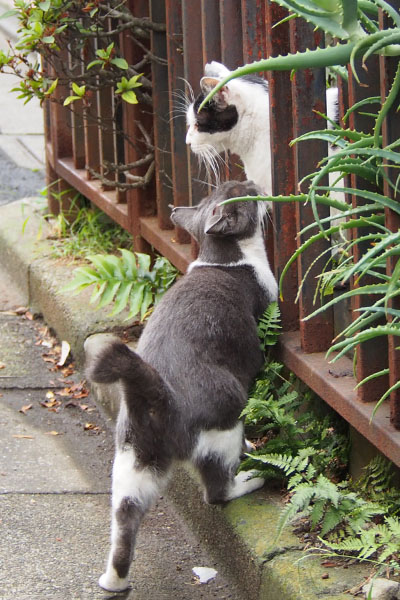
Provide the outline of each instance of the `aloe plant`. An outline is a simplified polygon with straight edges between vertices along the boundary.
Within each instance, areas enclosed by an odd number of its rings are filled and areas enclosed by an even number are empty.
[[[391,301],[400,295],[400,231],[391,232],[385,225],[385,209],[400,215],[400,203],[382,193],[384,181],[397,195],[400,175],[393,181],[386,171],[397,172],[400,164],[400,139],[383,148],[381,132],[383,122],[390,109],[394,108],[400,92],[400,62],[390,89],[384,102],[378,97],[367,98],[351,106],[343,119],[344,127],[333,124],[333,128],[309,132],[293,140],[293,144],[312,139],[322,139],[337,147],[337,151],[321,160],[315,171],[307,175],[299,184],[308,181],[308,194],[257,198],[277,202],[294,201],[299,202],[310,201],[315,220],[299,232],[298,236],[310,235],[291,256],[281,275],[280,288],[282,296],[282,282],[292,263],[311,246],[323,237],[331,239],[331,246],[323,251],[312,263],[325,258],[325,264],[319,275],[316,293],[321,295],[322,305],[305,319],[310,319],[319,313],[349,298],[361,295],[368,299],[373,295],[375,300],[359,309],[353,320],[335,339],[327,354],[334,361],[347,352],[353,352],[356,360],[359,343],[385,336],[400,337],[400,310],[391,306]],[[267,70],[287,70],[337,64],[350,64],[354,67],[354,59],[361,56],[364,63],[373,52],[388,55],[400,54],[400,14],[384,0],[273,0],[291,11],[291,15],[305,18],[308,22],[339,39],[342,43],[323,49],[268,59],[239,68],[222,81],[205,99],[204,105],[216,90],[233,78],[252,72]],[[373,132],[365,133],[347,128],[345,124],[351,113],[362,109],[367,104],[377,104]],[[357,176],[359,184],[357,189],[333,183],[328,186],[322,184],[327,174],[336,173],[336,182],[343,181],[344,177],[353,174]],[[325,302],[337,283],[344,283],[352,278],[358,286]],[[332,197],[330,193],[339,191],[360,199],[360,206],[353,207]],[[390,17],[393,27],[380,31],[377,21],[379,7]],[[393,384],[376,403],[373,415],[392,391],[400,388],[399,380]],[[334,207],[337,211],[322,219],[317,212],[320,204]],[[368,249],[358,260],[354,260],[353,247],[361,243],[368,244]],[[357,387],[371,380],[388,374],[388,369],[382,369],[357,383]],[[387,258],[396,259],[391,276],[386,273]],[[364,188],[362,180],[375,185],[376,191]],[[309,268],[299,285],[299,294],[309,273]],[[368,274],[376,283],[366,283]]]
[[[257,61],[239,68],[232,72],[219,83],[205,98],[199,107],[199,112],[214,94],[232,79],[245,75],[262,71],[294,70],[351,64],[356,77],[354,66],[355,58],[362,57],[364,61],[373,53],[395,56],[400,55],[400,16],[390,4],[384,0],[272,0],[290,11],[291,17],[301,17],[314,26],[329,34],[341,42],[327,47],[284,56],[273,57]],[[393,20],[394,27],[380,31],[376,20],[379,7]]]

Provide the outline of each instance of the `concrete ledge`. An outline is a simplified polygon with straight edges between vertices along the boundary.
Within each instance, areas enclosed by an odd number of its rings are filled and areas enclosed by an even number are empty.
[[[287,527],[277,544],[274,540],[278,516],[282,506],[279,493],[268,487],[222,506],[209,506],[204,503],[195,473],[184,466],[177,469],[167,492],[200,540],[208,544],[212,552],[223,560],[230,575],[240,587],[246,600],[318,600],[349,600],[346,591],[361,583],[368,573],[368,567],[357,565],[327,567],[320,556],[306,556],[299,540]],[[70,280],[75,265],[51,258],[51,242],[45,238],[48,230],[36,201],[31,199],[0,207],[0,254],[3,266],[11,276],[33,310],[41,313],[49,326],[53,328],[59,338],[69,342],[78,365],[83,366],[83,342],[89,334],[102,331],[121,330],[129,325],[123,321],[123,315],[113,319],[107,318],[107,311],[95,311],[88,303],[89,293],[71,297],[60,293],[60,288]],[[114,417],[118,408],[118,386],[108,387],[92,386],[95,397],[105,410]],[[43,231],[39,240],[38,231]]]

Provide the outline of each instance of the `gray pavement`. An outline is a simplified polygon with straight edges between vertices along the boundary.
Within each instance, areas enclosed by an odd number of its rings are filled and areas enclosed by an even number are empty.
[[[24,106],[22,100],[17,99],[17,93],[10,91],[18,85],[18,78],[11,74],[1,73],[0,78],[0,205],[28,196],[37,194],[45,185],[45,158],[43,124],[43,112],[37,100],[32,100]],[[14,17],[9,19],[0,20],[0,49],[7,50],[9,40],[13,43],[16,38],[17,21]],[[13,3],[9,0],[0,0],[0,15],[10,8]]]
[[[32,321],[19,309],[27,301],[14,287],[8,276],[0,269],[0,596],[1,600],[28,600],[48,598],[54,600],[102,599],[116,597],[98,589],[97,580],[105,563],[109,540],[109,494],[113,444],[112,423],[96,406],[90,396],[65,395],[67,389],[81,384],[82,376],[70,366],[66,372],[61,369],[54,371],[54,340],[41,320]],[[138,542],[138,556],[132,569],[132,590],[117,597],[139,600],[173,600],[221,599],[242,600],[241,596],[223,575],[224,568],[212,559],[189,530],[180,516],[165,498],[160,498],[143,525]],[[219,572],[216,579],[206,585],[199,585],[193,577],[192,568],[197,566],[213,567]]]

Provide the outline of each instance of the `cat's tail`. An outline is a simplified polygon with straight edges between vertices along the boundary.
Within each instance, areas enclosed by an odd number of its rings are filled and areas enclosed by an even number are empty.
[[[125,397],[129,409],[140,412],[140,408],[157,409],[165,409],[170,400],[170,394],[166,384],[158,372],[125,344],[120,341],[117,337],[109,334],[97,334],[88,338],[85,342],[86,364],[85,372],[88,379],[93,382],[110,384],[120,380],[126,384],[127,393]]]

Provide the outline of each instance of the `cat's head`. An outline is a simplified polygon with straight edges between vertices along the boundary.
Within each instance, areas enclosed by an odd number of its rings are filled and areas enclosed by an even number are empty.
[[[206,96],[230,71],[222,64],[213,61],[205,66],[205,74],[200,82],[201,92],[189,106],[186,115],[188,128],[186,141],[195,153],[200,153],[209,146],[218,152],[232,149],[232,134],[237,134],[237,128],[243,118],[251,114],[255,96],[261,96],[266,107],[265,100],[268,90],[266,82],[257,76],[247,76],[235,79],[229,82],[219,90],[199,113],[199,107]]]
[[[234,238],[240,240],[253,237],[257,230],[262,224],[264,213],[260,208],[261,203],[248,201],[236,202],[231,204],[221,205],[223,201],[231,198],[249,196],[256,196],[261,195],[259,188],[251,181],[228,181],[216,188],[211,195],[203,199],[196,207],[177,207],[173,209],[171,216],[173,223],[186,230],[198,241],[201,247],[203,240],[210,236],[221,238]]]

